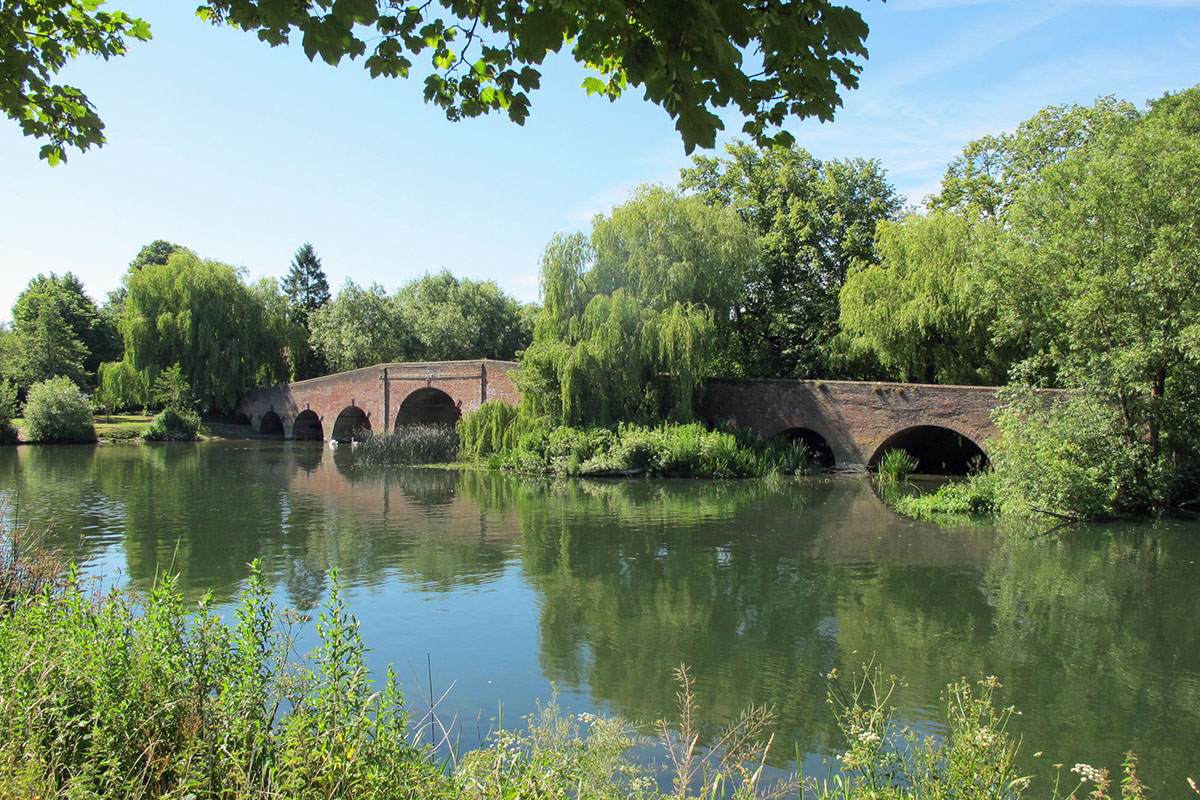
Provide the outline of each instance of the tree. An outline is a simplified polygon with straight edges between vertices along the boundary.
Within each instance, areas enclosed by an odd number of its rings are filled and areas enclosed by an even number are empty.
[[[328,367],[324,360],[313,348],[311,342],[311,314],[330,302],[329,286],[320,261],[310,243],[305,243],[296,252],[289,271],[283,283],[283,290],[288,299],[288,316],[298,335],[290,346],[293,369],[293,379],[299,380],[318,376],[325,373]]]
[[[1034,331],[1041,359],[1053,363],[1065,385],[1086,390],[1118,409],[1130,441],[1146,444],[1138,472],[1149,493],[1164,502],[1190,500],[1200,481],[1200,286],[1200,241],[1195,230],[1200,214],[1200,122],[1200,86],[1156,102],[1136,124],[1115,128],[1087,148],[1076,149],[1042,172],[1041,179],[1015,201],[1009,214],[1015,245],[1001,278],[1011,289],[1003,299],[1001,324],[1011,335]],[[1039,295],[1035,304],[1030,297],[1031,280]]]
[[[84,54],[92,54],[106,59],[126,53],[126,36],[139,40],[150,39],[149,25],[121,11],[100,11],[103,0],[27,0],[0,4],[0,111],[19,124],[23,133],[47,141],[40,149],[40,157],[53,165],[66,160],[66,146],[84,150],[104,143],[103,124],[85,95],[78,88],[52,83],[56,75],[70,60]]]
[[[474,358],[511,359],[529,343],[531,334],[528,310],[499,290],[493,282],[478,282],[457,278],[445,270],[408,282],[390,297],[378,283],[364,289],[350,281],[329,304],[312,315],[312,344],[334,370],[354,369],[379,363],[424,360],[454,360]]]
[[[119,335],[112,317],[102,313],[84,290],[82,282],[72,273],[68,272],[60,277],[54,274],[35,276],[21,294],[13,308],[14,327],[18,334],[43,323],[38,322],[44,308],[51,304],[57,309],[58,315],[70,330],[72,337],[80,342],[84,348],[83,371],[94,374],[101,363],[119,358],[121,347]]]
[[[364,289],[348,279],[346,284],[329,304],[317,310],[311,317],[312,345],[334,371],[344,371],[386,362],[411,360],[416,347],[415,336],[406,328],[393,300],[379,283]]]
[[[840,327],[851,338],[850,346],[870,353],[899,380],[934,383],[995,384],[1004,382],[1016,354],[1014,347],[998,347],[994,339],[997,288],[990,284],[992,266],[987,262],[998,257],[996,238],[1001,234],[994,222],[971,222],[963,216],[936,211],[928,216],[914,215],[899,222],[880,221],[876,235],[877,263],[863,263],[852,269],[840,294]]]
[[[1005,221],[1009,210],[1022,192],[1028,191],[1039,182],[1044,171],[1068,157],[1078,158],[1078,154],[1129,129],[1141,116],[1133,104],[1110,96],[1098,99],[1091,107],[1076,105],[1048,106],[1019,125],[1013,134],[988,135],[968,144],[960,155],[950,163],[944,176],[941,191],[929,199],[930,209],[953,211],[970,217]]]
[[[163,240],[156,240],[141,248],[129,267],[129,272],[136,272],[148,266],[155,265],[166,265],[171,255],[187,249],[179,245]]]
[[[286,306],[274,282],[247,287],[234,267],[202,259],[186,249],[173,254],[166,265],[150,265],[127,276],[128,298],[122,324],[127,359],[152,385],[159,372],[177,363],[204,408],[226,411],[233,408],[241,392],[255,385],[287,379],[288,371],[283,355],[285,320],[280,319]]]
[[[569,46],[574,59],[595,73],[583,81],[585,91],[613,100],[633,86],[673,117],[687,152],[714,144],[716,132],[725,129],[717,110],[732,108],[745,119],[742,130],[760,143],[793,141],[781,127],[788,117],[830,119],[841,104],[840,90],[856,88],[868,29],[859,12],[826,0],[807,0],[803,3],[735,3],[719,0],[633,2],[629,0],[571,0],[549,4],[450,0],[407,6],[397,0],[307,0],[293,4],[271,0],[208,0],[197,11],[202,18],[251,32],[273,47],[298,37],[306,57],[331,63],[362,57],[371,77],[409,77],[415,56],[429,57],[431,70],[424,80],[424,98],[442,107],[451,121],[499,111],[520,125],[529,114],[529,93],[538,88],[545,56]],[[69,58],[86,51],[108,57],[125,52],[124,35],[148,40],[149,26],[121,12],[105,13],[94,10],[104,0],[32,0],[0,7],[0,102],[10,117],[21,122],[27,134],[51,138],[41,154],[55,163],[65,157],[64,144],[80,147],[102,143],[101,124],[82,93],[69,87],[49,87],[47,81]]]
[[[86,347],[74,334],[69,323],[65,320],[56,304],[46,303],[33,311],[34,317],[24,317],[13,338],[12,350],[5,365],[6,377],[10,378],[26,391],[35,384],[63,376],[81,387],[89,376],[83,364],[88,355]]]
[[[525,351],[518,380],[525,409],[531,414],[548,416],[553,422],[574,425],[606,425],[621,421],[685,421],[693,417],[704,383],[724,349],[733,309],[737,308],[742,276],[755,254],[753,234],[732,212],[707,207],[697,198],[687,198],[659,187],[643,187],[609,216],[597,215],[590,239],[580,234],[554,237],[542,255],[541,278],[544,307],[537,319],[533,344]]]
[[[683,170],[681,187],[697,191],[707,204],[734,209],[757,235],[761,256],[745,276],[745,290],[733,316],[741,373],[752,376],[835,377],[829,363],[829,344],[838,334],[838,297],[851,263],[873,261],[876,223],[897,217],[902,204],[879,161],[858,159],[823,162],[797,146],[760,149],[741,141],[728,144],[726,157],[693,157],[693,167]]]
[[[530,343],[532,332],[521,304],[501,291],[493,281],[480,282],[457,278],[444,269],[405,284],[396,294],[396,301],[406,325],[418,339],[416,355],[419,360],[456,360],[476,358],[511,360]]]

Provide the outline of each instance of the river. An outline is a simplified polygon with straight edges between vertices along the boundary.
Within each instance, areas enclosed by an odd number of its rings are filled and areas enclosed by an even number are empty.
[[[751,702],[775,705],[779,766],[800,751],[806,774],[821,776],[842,744],[826,700],[828,672],[852,673],[868,660],[904,678],[895,702],[902,722],[938,732],[946,683],[996,674],[1005,686],[1001,699],[1018,707],[1023,770],[1045,776],[1080,761],[1117,770],[1127,749],[1139,754],[1143,778],[1159,798],[1194,797],[1184,781],[1200,774],[1200,523],[1182,520],[1077,526],[1038,536],[985,524],[942,526],[906,520],[889,511],[862,477],[838,477],[739,482],[542,480],[471,471],[361,468],[350,452],[301,443],[227,441],[188,445],[0,448],[0,494],[8,520],[28,524],[107,586],[149,587],[164,572],[178,573],[180,590],[191,600],[210,592],[219,604],[233,603],[258,558],[279,602],[308,613],[325,599],[335,566],[378,671],[393,663],[418,718],[447,689],[435,712],[468,747],[495,726],[500,708],[508,725],[556,692],[563,707],[652,721],[674,712],[676,666],[689,664],[705,721],[725,723]]]

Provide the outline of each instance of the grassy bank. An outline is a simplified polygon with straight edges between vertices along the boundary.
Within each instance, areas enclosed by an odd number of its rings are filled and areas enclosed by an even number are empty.
[[[97,415],[93,421],[97,437],[100,441],[134,441],[139,439],[154,418],[152,415]],[[202,420],[198,435],[199,440],[241,439],[256,438],[256,433],[250,426],[210,420]],[[23,442],[27,441],[22,431],[25,421],[19,417],[12,420],[18,432],[19,441]]]
[[[279,798],[448,800],[452,798],[587,800],[715,800],[807,795],[822,800],[861,800],[905,797],[1019,799],[1031,784],[1014,766],[1019,744],[1006,730],[1013,711],[997,702],[997,680],[949,686],[944,729],[937,738],[924,738],[894,721],[889,706],[895,683],[871,668],[848,680],[831,673],[829,698],[846,741],[826,777],[767,785],[762,770],[772,743],[770,709],[751,708],[724,731],[699,731],[691,676],[681,668],[678,719],[658,723],[654,742],[644,742],[626,722],[583,714],[565,717],[551,701],[521,731],[497,730],[476,751],[457,751],[434,721],[432,732],[451,753],[437,757],[428,744],[431,728],[414,722],[392,672],[374,682],[367,672],[357,622],[340,595],[335,574],[331,594],[315,619],[319,643],[304,659],[293,652],[296,618],[277,606],[255,570],[229,620],[219,618],[207,602],[187,607],[167,580],[143,598],[117,592],[95,597],[74,576],[59,580],[51,570],[36,581],[4,580],[15,589],[0,613],[0,798],[177,798],[237,800]],[[1083,766],[1039,787],[1039,796],[1109,798],[1112,785],[1106,772]],[[6,538],[0,578],[30,574],[38,560]],[[666,777],[654,775],[629,755],[635,745],[656,745]],[[1132,756],[1119,792],[1123,798],[1143,797]]]

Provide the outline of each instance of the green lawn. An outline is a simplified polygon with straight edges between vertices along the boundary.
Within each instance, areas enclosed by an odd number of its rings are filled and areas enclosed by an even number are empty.
[[[137,440],[153,418],[151,415],[95,415],[94,422],[97,435],[100,439],[110,441]],[[210,439],[233,439],[250,438],[254,432],[249,426],[203,420],[199,432],[199,438],[203,440]],[[23,441],[24,418],[15,418],[11,421],[17,427]]]

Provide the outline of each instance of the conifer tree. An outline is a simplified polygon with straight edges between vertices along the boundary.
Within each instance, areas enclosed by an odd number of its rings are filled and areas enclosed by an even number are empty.
[[[296,380],[315,377],[328,371],[325,359],[312,349],[311,342],[311,314],[330,302],[329,286],[319,258],[311,243],[306,242],[296,251],[288,274],[283,282],[283,290],[288,297],[290,321],[295,324],[297,340],[290,344],[293,376]]]

